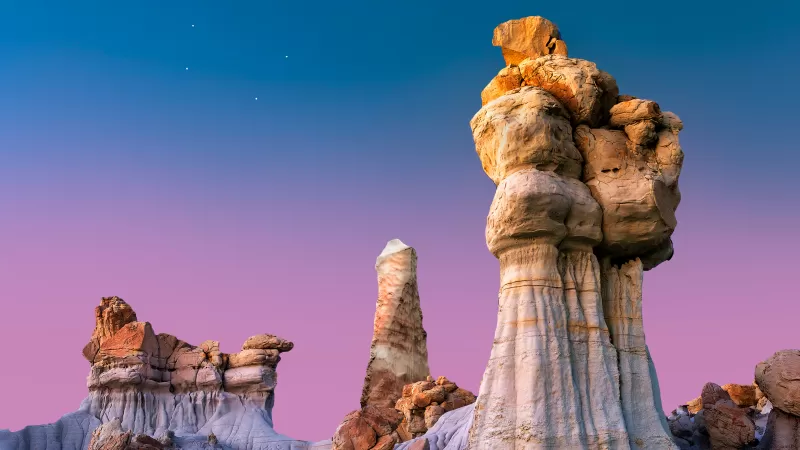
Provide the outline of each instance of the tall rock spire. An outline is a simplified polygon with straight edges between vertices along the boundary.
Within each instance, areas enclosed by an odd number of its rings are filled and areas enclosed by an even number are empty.
[[[662,112],[655,102],[620,95],[615,80],[591,62],[566,56],[566,47],[555,25],[538,16],[503,23],[495,30],[493,44],[502,48],[507,65],[481,93],[483,106],[470,122],[482,168],[498,187],[487,218],[486,239],[490,251],[500,260],[501,281],[497,325],[491,356],[482,381],[469,435],[469,450],[598,449],[674,449],[660,406],[657,378],[643,335],[641,294],[642,272],[672,257],[671,237],[680,196],[677,183],[684,156],[676,138],[682,126],[676,115]]]
[[[395,404],[401,397],[404,385],[424,380],[430,375],[426,342],[427,335],[422,325],[422,315],[417,283],[417,256],[415,250],[398,239],[390,240],[377,259],[376,264],[378,283],[378,296],[374,324],[374,331],[367,370],[361,398],[361,407],[369,405],[384,408],[394,408]]]

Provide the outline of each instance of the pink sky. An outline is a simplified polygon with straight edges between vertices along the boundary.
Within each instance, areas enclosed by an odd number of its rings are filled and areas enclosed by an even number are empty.
[[[176,184],[172,190],[126,196],[120,189],[109,200],[101,186],[77,183],[64,192],[32,191],[27,202],[8,202],[17,220],[4,223],[0,265],[0,338],[8,347],[0,377],[0,397],[4,406],[0,412],[0,428],[17,429],[25,425],[51,422],[76,408],[86,393],[85,380],[89,366],[80,353],[93,328],[93,310],[102,296],[120,295],[134,307],[140,320],[151,322],[156,332],[169,332],[197,345],[205,339],[218,339],[224,352],[235,352],[250,334],[275,333],[297,344],[281,361],[274,417],[278,431],[300,439],[328,439],[344,415],[357,407],[369,350],[376,293],[374,262],[387,240],[398,237],[418,250],[420,289],[432,371],[476,392],[489,353],[495,324],[498,264],[485,248],[482,230],[494,186],[479,177],[468,197],[447,205],[452,189],[417,200],[379,191],[329,203],[300,194],[298,203],[277,201],[247,206],[222,193],[201,200],[187,194],[191,189]],[[644,312],[647,338],[659,373],[665,409],[696,396],[706,381],[750,383],[755,364],[780,349],[794,347],[798,297],[789,287],[796,270],[797,242],[790,233],[798,223],[797,217],[775,217],[768,233],[754,235],[761,214],[756,208],[734,221],[727,205],[696,199],[685,201],[679,210],[680,226],[675,236],[676,258],[645,274]]]

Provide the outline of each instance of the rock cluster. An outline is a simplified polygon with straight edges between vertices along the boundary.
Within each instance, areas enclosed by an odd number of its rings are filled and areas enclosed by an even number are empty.
[[[333,437],[332,450],[392,450],[396,444],[402,441],[396,430],[401,421],[402,417],[398,411],[392,408],[384,408],[368,405],[347,415],[337,429]]]
[[[501,47],[507,64],[482,92],[482,109],[470,120],[477,152],[485,172],[498,186],[487,220],[486,239],[490,251],[500,260],[501,282],[497,327],[492,353],[479,393],[469,439],[471,449],[583,448],[587,449],[674,448],[661,408],[657,378],[645,341],[642,317],[642,274],[673,256],[671,235],[677,224],[674,214],[680,200],[677,182],[684,157],[677,136],[683,125],[674,113],[663,112],[655,102],[620,95],[615,79],[591,62],[569,57],[557,27],[539,16],[502,23],[495,31],[494,44]]]
[[[466,406],[475,402],[476,398],[474,394],[464,389],[460,388],[445,377],[441,376],[434,381],[431,376],[426,380],[407,385],[403,389],[402,398],[398,400],[395,407],[402,413],[403,420],[398,430],[404,441],[421,436],[434,426],[441,417],[447,412]]]
[[[430,375],[426,341],[427,335],[422,325],[422,313],[417,283],[417,258],[416,251],[398,239],[389,241],[377,259],[375,268],[378,276],[378,293],[370,355],[361,397],[361,408],[369,405],[381,408],[394,408],[395,404],[402,394],[404,385],[425,379]]]
[[[711,383],[706,384],[700,397],[679,407],[668,417],[669,427],[681,449],[703,450],[710,449],[734,450],[738,449],[787,450],[800,448],[800,350],[782,350],[755,367],[755,383],[751,385],[728,384],[721,386]]]

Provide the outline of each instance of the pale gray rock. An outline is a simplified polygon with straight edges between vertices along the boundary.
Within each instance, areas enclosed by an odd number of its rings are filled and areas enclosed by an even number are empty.
[[[427,439],[430,446],[430,450],[467,450],[469,430],[473,421],[475,403],[468,405],[448,412],[441,416],[434,426],[427,431],[423,436],[402,443],[396,446],[394,450],[408,450],[413,443],[423,439]]]

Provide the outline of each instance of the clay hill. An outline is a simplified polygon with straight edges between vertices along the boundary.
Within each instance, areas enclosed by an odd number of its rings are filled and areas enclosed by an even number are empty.
[[[643,276],[673,256],[671,236],[677,226],[676,213],[681,197],[678,183],[684,157],[678,136],[684,125],[676,114],[662,110],[656,101],[621,94],[614,77],[590,61],[568,57],[568,48],[556,25],[538,16],[501,23],[494,31],[493,44],[501,49],[506,64],[481,92],[482,106],[470,121],[478,159],[497,189],[486,221],[486,247],[501,263],[497,323],[491,354],[478,393],[468,392],[446,377],[430,374],[422,305],[417,287],[417,250],[392,239],[376,259],[378,295],[360,408],[346,415],[328,441],[308,442],[280,435],[272,429],[272,411],[281,354],[293,350],[291,341],[269,334],[254,334],[233,354],[221,353],[217,340],[191,344],[140,321],[131,305],[116,297],[104,298],[95,309],[96,324],[82,353],[89,364],[88,394],[78,410],[52,424],[28,427],[18,432],[0,431],[0,450],[114,450],[207,449],[242,450],[533,450],[800,449],[800,350],[782,350],[755,367],[753,385],[705,385],[695,399],[664,416],[657,374],[647,346],[642,314]]]

